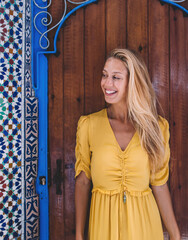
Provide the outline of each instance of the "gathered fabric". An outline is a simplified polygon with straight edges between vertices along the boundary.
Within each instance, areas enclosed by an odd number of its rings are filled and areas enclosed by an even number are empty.
[[[110,124],[107,114],[106,108],[98,112],[80,117],[77,130],[77,137],[75,153],[76,157],[75,172],[75,178],[79,175],[81,171],[84,171],[88,179],[92,181],[93,185],[90,209],[89,227],[88,236],[89,240],[163,240],[163,231],[159,211],[151,189],[150,185],[160,186],[167,182],[169,174],[169,159],[170,155],[169,142],[169,125],[166,119],[159,116],[159,124],[164,139],[165,153],[163,167],[156,172],[154,177],[151,178],[151,173],[149,165],[149,159],[147,153],[141,146],[139,136],[137,132],[135,133],[124,151],[120,148]]]

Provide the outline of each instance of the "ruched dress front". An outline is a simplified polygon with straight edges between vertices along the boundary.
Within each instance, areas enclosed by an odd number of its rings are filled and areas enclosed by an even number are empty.
[[[90,208],[89,229],[89,240],[160,240],[164,239],[160,215],[155,199],[149,186],[150,184],[157,186],[165,184],[168,179],[169,170],[168,165],[170,153],[169,146],[169,126],[167,120],[159,116],[159,123],[164,139],[165,150],[164,163],[163,167],[155,174],[154,178],[151,178],[148,156],[146,152],[141,146],[138,133],[135,133],[124,151],[120,148],[110,124],[107,114],[107,108],[95,113],[81,117],[78,123],[77,133],[75,175],[76,178],[82,170],[93,183],[92,195]]]

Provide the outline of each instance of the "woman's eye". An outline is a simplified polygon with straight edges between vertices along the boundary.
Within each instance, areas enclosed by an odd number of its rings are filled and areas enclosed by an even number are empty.
[[[115,76],[113,76],[114,81],[115,80],[118,80],[121,79]]]
[[[104,78],[108,77],[107,76],[107,75],[103,73],[102,76]]]

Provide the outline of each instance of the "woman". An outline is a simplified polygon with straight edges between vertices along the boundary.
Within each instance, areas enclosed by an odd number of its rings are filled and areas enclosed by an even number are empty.
[[[105,100],[109,106],[99,112],[81,117],[78,123],[76,153],[76,163],[75,167],[76,173],[75,197],[76,213],[76,240],[83,240],[91,185],[93,185],[90,209],[89,226],[89,240],[164,240],[160,214],[170,236],[170,240],[180,240],[180,235],[174,215],[167,183],[169,171],[168,164],[170,155],[169,144],[169,126],[166,119],[158,115],[156,108],[156,97],[150,81],[147,69],[141,58],[131,51],[126,49],[115,49],[107,59],[103,71],[101,82],[101,86]]]

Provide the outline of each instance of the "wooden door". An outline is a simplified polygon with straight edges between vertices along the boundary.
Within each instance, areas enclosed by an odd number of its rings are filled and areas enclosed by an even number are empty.
[[[78,10],[75,16],[69,18],[60,33],[57,46],[58,54],[49,56],[49,172],[51,181],[49,186],[50,198],[50,240],[75,240],[74,205],[74,167],[75,159],[74,152],[77,121],[81,115],[90,113],[102,109],[105,105],[102,92],[100,88],[101,71],[106,57],[109,51],[116,47],[128,47],[140,52],[147,63],[153,84],[164,113],[160,109],[160,113],[168,119],[170,123],[172,152],[171,161],[170,187],[174,206],[179,225],[184,236],[188,239],[187,217],[188,213],[187,205],[185,201],[188,197],[186,162],[188,154],[187,145],[187,131],[188,115],[185,106],[187,102],[188,91],[186,87],[186,63],[187,55],[186,41],[188,34],[187,18],[183,17],[182,12],[173,9],[167,5],[162,6],[158,0],[149,1],[131,0],[99,0],[97,4],[92,4],[83,9]],[[55,23],[61,18],[64,7],[62,1],[54,1],[50,10]],[[53,38],[54,32],[49,36]]]
[[[100,88],[100,80],[102,68],[105,57],[105,41],[104,28],[105,24],[104,13],[105,10],[104,1],[102,1],[97,5],[88,6],[85,10],[81,9],[73,16],[66,21],[66,25],[63,29],[60,36],[58,44],[58,48],[60,52],[60,56],[51,56],[49,60],[49,147],[50,153],[51,175],[52,182],[50,188],[50,236],[52,240],[57,240],[64,239],[71,240],[75,239],[74,212],[74,173],[75,153],[74,155],[76,130],[78,118],[83,114],[98,110],[104,107],[104,102]],[[56,192],[56,184],[53,177],[57,175],[56,167],[58,158],[62,164],[61,168],[62,178],[61,190],[62,194],[58,195]],[[101,26],[96,30],[95,25]],[[95,41],[100,37],[100,41]]]

